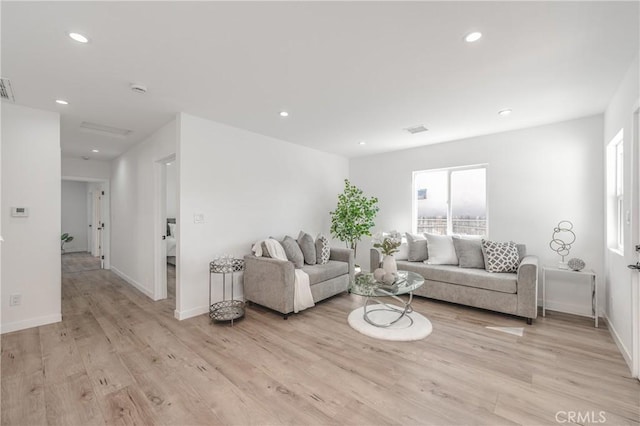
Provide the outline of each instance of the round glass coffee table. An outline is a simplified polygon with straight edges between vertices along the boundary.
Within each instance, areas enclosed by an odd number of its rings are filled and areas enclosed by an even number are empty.
[[[413,326],[413,319],[409,314],[413,312],[411,305],[413,295],[413,291],[424,285],[424,278],[420,275],[416,273],[408,271],[398,271],[398,276],[393,285],[388,285],[375,281],[372,273],[360,274],[349,286],[348,291],[353,294],[364,296],[365,300],[363,308],[363,316],[365,321],[370,324],[377,327],[389,327],[397,323],[404,318],[409,319],[407,327]],[[382,297],[391,297],[400,304],[398,305],[383,303],[378,299]],[[408,299],[406,302],[398,296],[408,294]],[[374,317],[377,316],[384,319],[378,322]],[[378,315],[378,313],[384,313],[384,315]]]

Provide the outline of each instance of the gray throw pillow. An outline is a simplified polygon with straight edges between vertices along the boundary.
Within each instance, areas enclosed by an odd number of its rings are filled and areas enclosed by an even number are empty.
[[[314,265],[317,263],[316,257],[316,247],[312,236],[302,231],[300,231],[297,242],[303,254],[305,264]]]
[[[409,249],[408,257],[408,261],[417,262],[423,261],[428,259],[428,254],[427,241],[426,237],[422,234],[414,234],[406,233],[407,240]]]
[[[482,241],[479,239],[469,239],[453,236],[453,243],[459,262],[459,266],[462,268],[473,268],[486,269],[485,262],[482,250]]]
[[[316,244],[316,264],[327,264],[329,260],[330,256],[330,248],[328,239],[324,235],[320,234],[316,239],[315,246]]]
[[[516,247],[518,251],[520,261],[522,261],[523,258],[526,257],[526,245],[524,244],[516,243]]]
[[[285,236],[285,237],[281,243],[283,247],[288,260],[294,264],[295,268],[299,269],[304,266],[304,257],[299,245],[296,240],[289,236]]]

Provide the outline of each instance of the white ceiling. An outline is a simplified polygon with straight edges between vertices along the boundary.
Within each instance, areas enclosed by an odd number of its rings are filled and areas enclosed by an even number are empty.
[[[458,139],[602,113],[639,49],[639,2],[221,2],[2,2],[2,76],[11,79],[17,104],[61,112],[63,156],[111,159],[141,140],[182,111],[283,140],[351,157]],[[124,139],[94,135],[77,130],[82,120],[134,131]],[[401,129],[424,123],[431,131],[412,137]],[[480,30],[485,36],[475,44],[464,43],[463,36],[471,30]],[[65,36],[70,30],[88,35],[91,43],[82,45]],[[128,88],[133,81],[148,86],[148,93],[140,96]],[[510,117],[498,117],[497,112],[508,107],[514,111]],[[53,102],[62,97],[71,103],[63,107]],[[281,109],[291,112],[288,118],[279,117]]]

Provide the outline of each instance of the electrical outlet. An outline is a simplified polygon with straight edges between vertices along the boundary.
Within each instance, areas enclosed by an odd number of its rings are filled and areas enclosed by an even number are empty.
[[[21,300],[22,296],[21,294],[14,294],[10,295],[10,306],[17,306],[21,304]]]

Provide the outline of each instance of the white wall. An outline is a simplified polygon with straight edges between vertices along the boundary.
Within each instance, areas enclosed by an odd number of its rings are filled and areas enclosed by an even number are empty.
[[[74,237],[73,241],[65,244],[64,248],[67,253],[83,251],[88,251],[88,236],[87,197],[87,182],[71,181],[63,180],[61,185],[62,201],[62,215],[61,219],[62,225],[62,233],[68,233]]]
[[[2,167],[1,216],[3,237],[1,290],[2,310],[2,333],[60,321],[61,317],[61,265],[60,261],[61,209],[60,122],[59,114],[3,103],[2,108]],[[10,207],[29,207],[29,218],[15,218],[10,216]],[[21,306],[8,306],[11,294],[22,294]]]
[[[632,276],[633,272],[625,266],[636,263],[636,256],[633,250],[633,243],[638,244],[638,228],[632,229],[631,223],[625,225],[624,238],[624,255],[605,247],[606,277],[607,288],[606,295],[606,301],[609,326],[617,340],[626,359],[630,363],[632,347],[632,329],[633,325],[632,310]],[[606,110],[604,117],[604,143],[605,147],[622,128],[624,133],[624,150],[625,156],[624,173],[624,210],[633,213],[636,227],[638,223],[638,188],[632,188],[633,169],[637,175],[638,152],[634,152],[632,142],[633,125],[632,118],[634,109],[638,107],[640,100],[639,78],[640,74],[638,56],[634,62],[629,69]],[[633,207],[632,202],[637,203]]]
[[[105,180],[109,180],[111,173],[111,163],[107,161],[87,160],[71,158],[61,158],[62,168],[62,177],[91,178]]]
[[[180,283],[177,296],[177,317],[182,319],[207,312],[208,263],[215,257],[226,254],[241,257],[249,253],[251,245],[257,240],[271,236],[279,238],[287,234],[296,237],[301,228],[315,236],[319,231],[328,235],[330,223],[329,211],[333,209],[348,173],[348,161],[344,158],[271,138],[185,114],[180,114],[178,162],[180,207],[178,214],[178,279]],[[194,214],[204,214],[205,224],[194,224]],[[216,287],[213,297],[220,298],[220,288]]]
[[[177,196],[178,192],[177,185],[177,170],[178,168],[174,160],[170,165],[166,165],[166,214],[168,218],[176,218],[177,214],[178,200]]]
[[[525,243],[529,254],[538,255],[541,265],[557,265],[559,258],[548,246],[554,226],[561,220],[569,220],[573,222],[577,238],[569,257],[580,257],[602,278],[603,266],[603,205],[602,201],[603,181],[602,146],[601,142],[603,121],[602,115],[549,125],[478,137],[391,153],[352,159],[350,163],[350,179],[368,194],[379,198],[380,211],[376,223],[376,230],[396,230],[404,232],[412,229],[412,171],[478,164],[488,164],[487,178],[489,233],[490,239]],[[587,283],[563,283],[548,281],[548,307],[586,315],[591,313],[590,292]],[[368,268],[368,251],[371,241],[366,241],[358,248],[358,262]]]
[[[156,162],[176,152],[176,122],[172,121],[113,161],[111,175],[111,269],[147,295],[153,298],[154,282],[154,244],[156,236],[155,228],[154,193],[155,189],[154,170]]]

